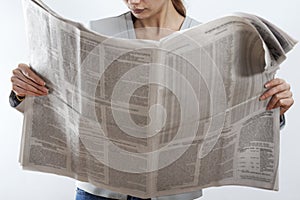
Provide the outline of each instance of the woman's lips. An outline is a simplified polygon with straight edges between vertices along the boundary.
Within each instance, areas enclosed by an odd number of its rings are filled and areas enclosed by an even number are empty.
[[[132,9],[132,12],[136,14],[138,14],[142,13],[145,9]]]

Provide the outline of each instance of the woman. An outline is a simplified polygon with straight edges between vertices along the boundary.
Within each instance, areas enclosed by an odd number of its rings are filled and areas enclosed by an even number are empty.
[[[181,0],[123,0],[131,11],[117,17],[99,20],[91,23],[91,28],[100,33],[110,35],[119,35],[121,37],[135,39],[133,38],[157,40],[173,32],[191,27],[200,23],[186,16],[186,10]],[[17,68],[13,70],[13,75],[11,79],[12,85],[12,92],[10,98],[11,105],[20,109],[22,100],[27,96],[43,96],[48,94],[48,90],[43,80],[32,71],[28,65],[24,64],[20,64]],[[292,105],[294,101],[290,89],[290,85],[281,79],[274,79],[265,84],[267,91],[261,95],[260,100],[265,100],[272,97],[267,107],[268,110],[280,107],[280,113],[281,117]],[[76,200],[88,200],[111,199],[140,199],[138,198],[116,193],[96,187],[88,183],[78,183],[78,187]],[[157,199],[180,199],[184,200],[194,199],[200,197],[202,193],[201,191],[194,192],[171,196],[158,197]]]

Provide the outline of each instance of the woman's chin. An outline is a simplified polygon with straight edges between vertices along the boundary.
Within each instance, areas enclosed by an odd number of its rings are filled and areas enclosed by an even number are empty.
[[[142,11],[135,11],[131,10],[131,12],[134,16],[135,18],[140,19],[145,19],[150,17],[149,13],[146,13],[148,12],[144,10]]]

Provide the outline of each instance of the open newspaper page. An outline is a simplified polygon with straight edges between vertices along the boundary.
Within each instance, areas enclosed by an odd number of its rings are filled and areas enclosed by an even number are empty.
[[[191,29],[179,34],[174,34],[160,42],[163,50],[165,48],[163,59],[165,66],[170,66],[175,71],[161,68],[157,75],[166,83],[171,80],[177,85],[174,87],[186,94],[191,86],[195,92],[196,102],[202,102],[198,105],[194,104],[184,105],[184,111],[189,117],[195,113],[200,113],[197,129],[195,133],[190,133],[194,130],[189,128],[189,133],[185,133],[182,140],[178,139],[178,149],[187,144],[188,149],[181,157],[169,166],[157,172],[157,189],[161,195],[172,188],[197,187],[203,188],[211,186],[218,186],[231,184],[252,186],[278,190],[277,180],[279,151],[279,137],[278,110],[266,111],[266,102],[258,100],[264,89],[263,84],[274,78],[275,73],[281,63],[285,58],[285,52],[289,51],[295,42],[289,37],[282,37],[283,33],[273,32],[259,19],[254,16],[240,13],[235,16],[225,17]],[[172,98],[176,99],[179,95],[168,94],[165,88],[166,95],[160,100],[165,102],[164,107],[169,108],[168,104],[173,104]],[[176,73],[180,73],[190,85],[173,78]],[[174,145],[163,153],[161,157],[165,159],[164,154],[174,154]],[[165,133],[158,142],[162,145],[170,141],[165,141]],[[181,127],[194,121],[185,121],[182,114]],[[173,176],[173,174],[181,174],[186,173],[183,177]],[[187,98],[193,98],[192,94]],[[172,106],[170,112],[174,111]],[[177,117],[170,114],[171,117]]]
[[[189,192],[212,186],[231,185],[243,185],[274,190],[278,189],[277,183],[279,152],[279,110],[265,111],[267,101],[258,100],[264,89],[263,84],[273,78],[281,62],[286,58],[285,54],[297,43],[285,33],[269,22],[251,15],[241,14],[222,18],[170,36],[159,41],[118,39],[100,35],[75,22],[62,18],[38,0],[24,0],[24,7],[30,51],[30,66],[45,79],[50,91],[47,97],[26,98],[20,158],[21,165],[26,169],[63,175],[117,192],[145,198]]]

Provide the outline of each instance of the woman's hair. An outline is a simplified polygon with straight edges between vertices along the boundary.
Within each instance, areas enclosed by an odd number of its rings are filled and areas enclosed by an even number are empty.
[[[182,1],[183,0],[172,0],[172,2],[175,8],[179,14],[185,17],[186,17],[186,9]]]

